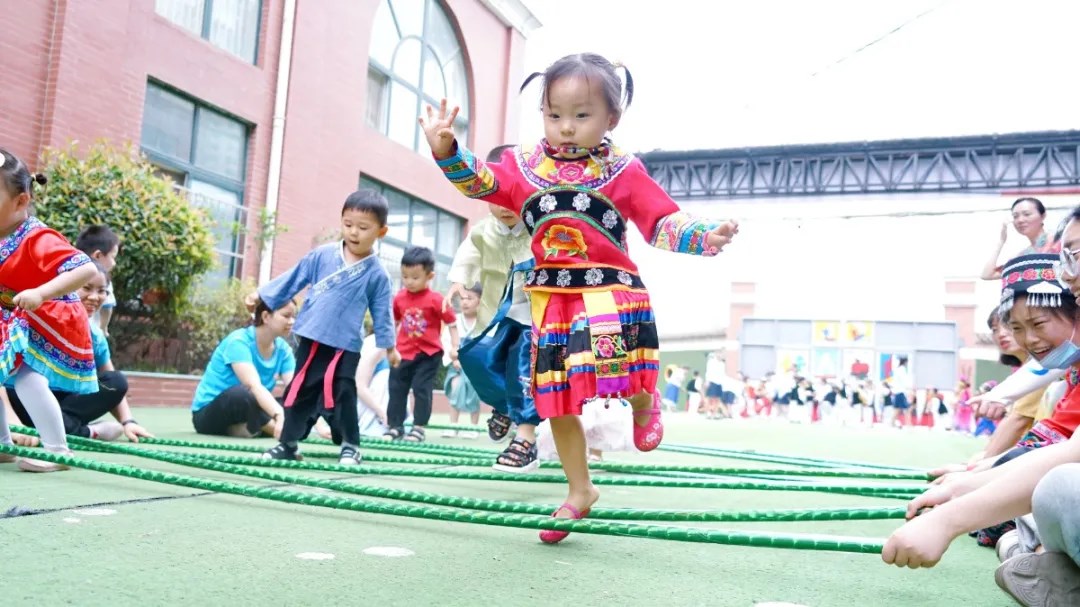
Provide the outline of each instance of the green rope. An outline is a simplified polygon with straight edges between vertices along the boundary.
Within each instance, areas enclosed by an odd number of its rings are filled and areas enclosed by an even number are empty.
[[[73,438],[72,445],[79,449],[126,454],[176,464],[279,482],[303,485],[378,498],[412,501],[442,506],[524,514],[549,515],[558,506],[451,496],[354,484],[338,480],[329,480],[284,474],[222,463],[196,455],[186,455]],[[623,509],[593,508],[590,519],[699,522],[787,522],[894,519],[905,518],[905,508],[853,508],[729,511]]]
[[[918,470],[913,468],[907,467],[807,457],[765,452],[754,450],[739,450],[688,445],[677,445],[663,444],[658,449],[668,451],[690,453],[756,461],[765,461],[773,463],[787,463],[793,465],[829,467],[855,467],[908,472]],[[424,428],[435,430],[449,429],[456,430],[477,431],[486,434],[486,427],[463,425],[430,424]]]
[[[916,468],[840,460],[816,458],[761,452],[754,450],[736,450],[713,447],[686,445],[671,445],[666,444],[659,446],[659,450],[701,455],[708,455],[727,458],[744,459],[757,459],[761,461],[771,461],[775,463],[785,463],[791,465],[839,468],[844,467],[853,467],[900,472],[922,472]]]
[[[352,474],[497,481],[562,483],[566,482],[562,475],[533,474],[523,475],[503,473],[456,470],[400,468],[344,465],[305,461],[280,460],[207,454],[203,456],[224,463]],[[594,477],[593,483],[599,485],[749,490],[777,490],[808,491],[873,496],[885,493],[906,495],[908,499],[925,488],[920,486],[866,485],[833,485],[810,483],[803,484],[770,482],[684,480],[680,481],[626,478]]]
[[[882,550],[883,542],[875,539],[794,534],[756,533],[632,524],[593,520],[577,520],[525,515],[471,512],[439,508],[370,502],[349,498],[289,491],[276,488],[253,486],[149,470],[50,453],[39,449],[0,445],[0,452],[132,478],[270,500],[369,513],[533,529],[548,529],[572,532],[601,534],[682,541],[765,547],[850,552],[876,554]]]
[[[768,469],[662,464],[645,465],[614,462],[594,462],[590,464],[590,469],[621,473],[674,472],[729,476],[799,476],[841,478],[863,478],[868,479],[930,481],[929,474],[922,472],[900,472],[824,469]],[[442,457],[411,458],[375,455],[365,455],[364,461],[374,463],[392,463],[426,465],[477,467],[490,467],[492,460],[480,457]],[[190,441],[152,438],[139,441],[144,444],[177,447],[255,453],[263,453],[265,448],[255,445]],[[316,451],[304,451],[304,458],[338,459],[339,453]],[[542,462],[540,467],[550,469],[561,469],[559,462]],[[408,451],[410,449],[399,448],[395,450]]]

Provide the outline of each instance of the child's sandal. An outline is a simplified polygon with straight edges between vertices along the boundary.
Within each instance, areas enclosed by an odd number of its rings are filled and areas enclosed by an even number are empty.
[[[420,443],[425,441],[426,437],[424,429],[419,427],[414,426],[409,432],[409,433],[404,436],[404,440],[407,442],[413,442]]]
[[[510,473],[523,474],[534,472],[539,468],[538,453],[536,445],[522,438],[515,438],[498,457],[492,468],[498,471]]]
[[[394,427],[396,428],[390,428],[383,434],[382,438],[385,440],[401,440],[403,436],[403,429]]]
[[[510,417],[493,411],[491,417],[487,420],[488,432],[488,436],[491,441],[497,443],[501,442],[506,439],[509,433],[512,421]]]

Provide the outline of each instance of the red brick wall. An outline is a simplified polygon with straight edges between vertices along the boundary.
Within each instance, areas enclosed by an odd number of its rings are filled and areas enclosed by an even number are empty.
[[[152,0],[41,0],[21,2],[17,18],[0,19],[0,55],[9,71],[0,118],[0,144],[35,166],[43,147],[107,139],[116,144],[140,141],[147,79],[157,80],[252,124],[245,192],[246,206],[256,210],[265,204],[283,2],[264,1],[256,65],[250,64],[156,15]],[[467,218],[482,216],[487,207],[459,196],[430,160],[368,128],[363,121],[371,25],[378,3],[373,0],[321,0],[297,3],[291,86],[286,119],[279,221],[290,228],[276,243],[272,268],[277,273],[296,262],[327,228],[337,228],[341,202],[357,185],[361,173]],[[500,22],[479,0],[447,0],[445,5],[460,34],[470,72],[472,146],[480,153],[509,140],[516,129],[515,92],[523,60],[523,37]],[[150,404],[189,404],[192,387],[177,379],[159,380],[134,377],[133,395]],[[243,274],[257,276],[259,256],[252,238],[248,240]],[[249,214],[249,228],[257,214]]]
[[[311,249],[313,239],[339,227],[340,207],[346,196],[357,188],[361,173],[468,219],[484,215],[487,206],[464,198],[447,182],[430,157],[425,157],[369,128],[364,121],[370,27],[345,27],[341,24],[371,24],[379,3],[348,0],[327,0],[318,3],[298,2],[278,217],[290,229],[275,241],[272,274],[285,270]],[[516,88],[521,69],[523,38],[504,25],[477,0],[452,0],[447,2],[448,14],[458,28],[468,62],[471,81],[471,147],[481,154],[507,141],[508,134],[517,130],[505,105],[516,97],[506,92]]]

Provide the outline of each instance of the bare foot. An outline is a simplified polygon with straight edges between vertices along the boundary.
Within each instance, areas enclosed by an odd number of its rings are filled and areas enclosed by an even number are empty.
[[[598,490],[595,486],[590,484],[584,492],[570,492],[564,502],[576,508],[578,512],[583,513],[598,501],[600,495]],[[573,512],[565,508],[560,507],[556,512],[554,516],[557,518],[574,518]]]
[[[654,407],[654,396],[643,391],[627,400],[633,410],[633,415],[634,423],[640,427],[645,427],[651,419],[651,411]]]

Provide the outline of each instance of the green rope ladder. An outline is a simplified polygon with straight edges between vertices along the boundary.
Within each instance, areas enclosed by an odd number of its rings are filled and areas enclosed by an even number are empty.
[[[454,469],[429,469],[264,459],[260,457],[222,455],[218,453],[186,453],[149,449],[146,445],[262,454],[262,446],[145,438],[140,446],[119,445],[70,436],[69,441],[75,449],[137,456],[177,465],[376,498],[414,502],[406,506],[233,483],[150,470],[45,452],[41,449],[0,446],[0,451],[95,471],[187,487],[272,500],[362,512],[513,527],[750,546],[871,553],[879,553],[883,543],[874,539],[793,534],[756,533],[609,522],[614,521],[727,522],[788,522],[902,519],[905,508],[836,508],[726,511],[595,508],[586,520],[554,519],[550,515],[556,506],[442,495],[362,485],[340,480],[321,479],[262,469],[279,468],[376,476],[394,476],[525,482],[565,483],[563,476],[544,474],[522,475]],[[797,467],[788,469],[663,464],[647,465],[599,461],[590,465],[593,470],[650,476],[655,478],[593,477],[597,485],[758,490],[813,491],[907,500],[921,492],[925,486],[873,484],[841,485],[816,482],[813,477],[927,481],[929,475],[919,470],[843,461],[677,445],[665,449],[674,452],[762,462]],[[364,464],[402,464],[464,468],[488,468],[499,451],[474,447],[364,439],[361,445],[370,450],[398,452],[394,455],[365,455]],[[337,459],[337,452],[305,449],[305,458]],[[329,440],[311,439],[308,445],[332,445]],[[13,431],[36,435],[33,429],[12,426]],[[474,429],[467,426],[427,426],[431,428]],[[543,462],[543,468],[560,468],[559,462]],[[730,481],[715,477],[736,477]]]

